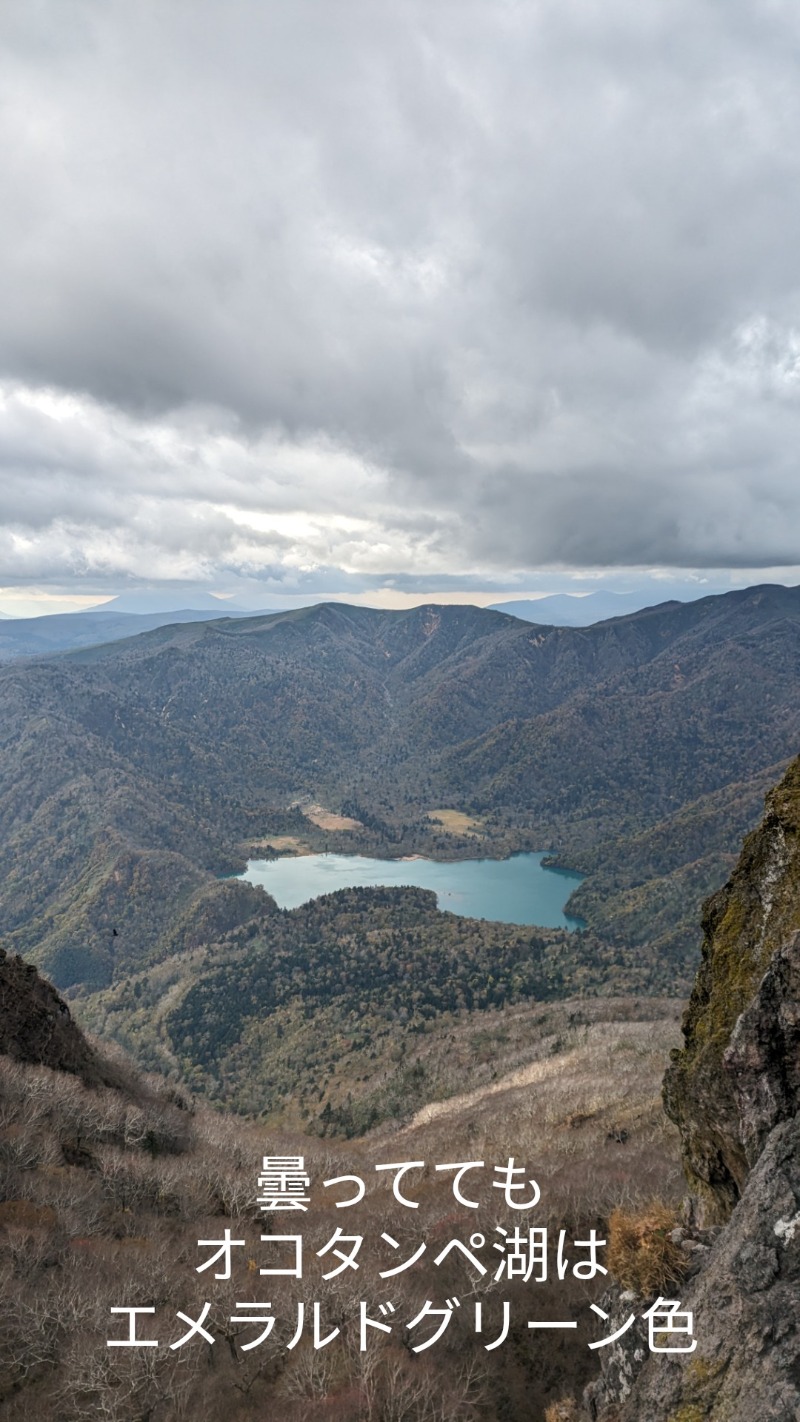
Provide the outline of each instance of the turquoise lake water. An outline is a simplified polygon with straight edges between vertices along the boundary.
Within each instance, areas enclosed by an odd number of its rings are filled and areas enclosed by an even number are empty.
[[[314,898],[343,888],[410,885],[436,891],[439,909],[470,917],[514,924],[575,929],[580,921],[566,916],[563,911],[567,899],[581,881],[582,875],[543,866],[541,853],[528,853],[501,860],[484,859],[441,863],[422,858],[410,860],[382,860],[356,856],[324,854],[251,861],[241,879],[264,888],[285,909],[294,908]]]

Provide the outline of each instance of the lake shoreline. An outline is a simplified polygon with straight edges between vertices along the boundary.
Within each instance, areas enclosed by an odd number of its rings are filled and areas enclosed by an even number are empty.
[[[482,857],[438,860],[419,854],[385,858],[329,852],[279,855],[272,859],[249,859],[245,872],[234,877],[264,889],[283,910],[292,910],[315,899],[345,888],[422,888],[435,893],[439,910],[467,918],[523,926],[575,930],[584,926],[583,921],[566,913],[566,904],[585,876],[543,863],[549,851],[514,853],[502,859]]]

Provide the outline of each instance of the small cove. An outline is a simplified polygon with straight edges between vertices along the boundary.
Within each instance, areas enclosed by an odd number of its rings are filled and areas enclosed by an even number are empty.
[[[439,909],[464,916],[518,925],[573,929],[580,927],[580,921],[564,914],[564,905],[584,876],[542,864],[544,853],[522,853],[503,860],[482,859],[441,862],[422,858],[402,860],[380,860],[357,855],[317,854],[249,861],[245,873],[237,877],[265,889],[283,909],[295,908],[315,898],[342,888],[361,887],[412,886],[435,891]]]

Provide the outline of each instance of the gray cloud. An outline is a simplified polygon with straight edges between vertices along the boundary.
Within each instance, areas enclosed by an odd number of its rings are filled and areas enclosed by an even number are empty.
[[[542,0],[537,5],[469,0],[375,6],[364,0],[225,0],[125,3],[120,0],[9,0],[0,16],[3,321],[0,331],[1,578],[5,581],[158,578],[316,580],[480,576],[487,582],[537,567],[763,567],[797,562],[800,357],[800,95],[796,6],[703,0]]]

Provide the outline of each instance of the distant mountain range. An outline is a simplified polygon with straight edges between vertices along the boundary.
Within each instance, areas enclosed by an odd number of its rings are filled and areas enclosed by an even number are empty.
[[[23,657],[38,656],[115,641],[172,624],[274,615],[267,610],[254,613],[209,596],[202,599],[202,606],[189,609],[176,609],[157,606],[142,611],[143,604],[159,602],[156,593],[144,598],[139,595],[116,598],[101,608],[91,608],[78,613],[52,614],[30,618],[11,618],[0,612],[4,624],[0,633],[0,662]],[[598,592],[582,596],[565,594],[499,603],[488,609],[541,625],[582,627],[644,609],[646,599],[642,594]]]
[[[648,596],[640,594],[599,591],[585,595],[557,594],[535,599],[514,600],[493,604],[490,610],[500,611],[526,621],[553,626],[588,626],[597,622],[640,610],[648,606]]]
[[[36,656],[119,640],[166,625],[213,620],[226,616],[252,616],[252,614],[228,609],[218,603],[213,608],[172,610],[147,613],[135,613],[108,609],[91,609],[83,612],[45,615],[32,618],[9,618],[2,614],[4,622],[0,632],[0,661],[8,661],[16,658]]]

